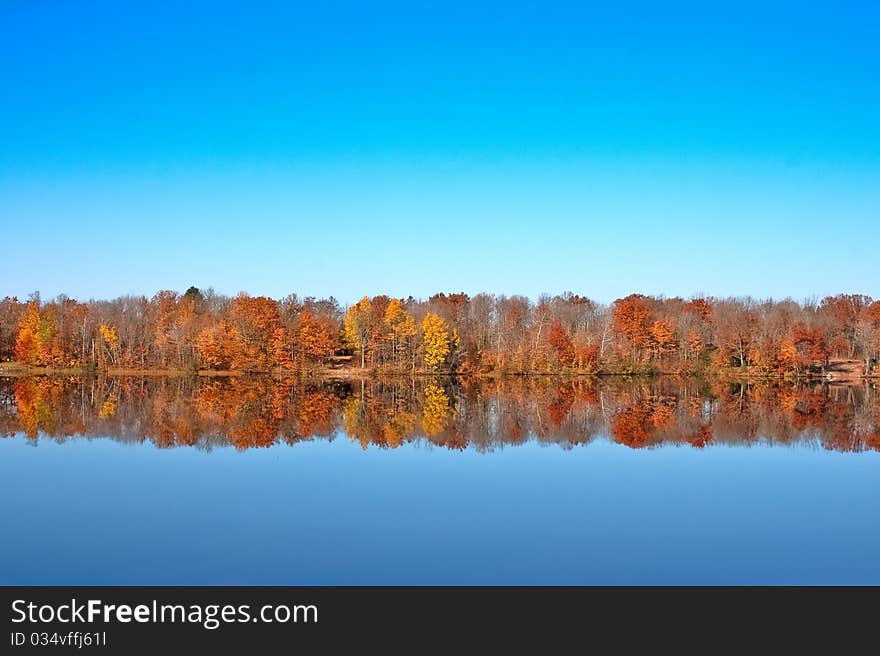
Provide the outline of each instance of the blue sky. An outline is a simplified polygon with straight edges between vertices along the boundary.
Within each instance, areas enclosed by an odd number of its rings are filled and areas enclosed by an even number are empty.
[[[0,294],[64,293],[84,299],[209,285],[225,293],[334,295],[347,302],[367,293],[426,296],[438,290],[531,295],[572,290],[607,302],[630,292],[807,297],[845,290],[880,296],[877,226],[880,220],[880,44],[877,3],[733,3],[721,8],[704,3],[494,3],[186,3],[186,8],[111,2],[60,3],[0,1],[0,230]]]

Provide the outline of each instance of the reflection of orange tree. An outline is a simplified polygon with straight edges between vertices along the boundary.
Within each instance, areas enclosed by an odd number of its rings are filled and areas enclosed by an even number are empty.
[[[558,433],[570,415],[574,402],[574,391],[570,383],[556,384],[548,384],[546,378],[529,385],[518,392],[518,402],[524,410],[531,411],[531,430],[538,438],[543,440],[553,433]]]
[[[334,411],[339,403],[339,397],[325,390],[320,390],[304,394],[296,399],[295,408],[295,413],[298,424],[297,432],[300,437],[308,437],[316,435],[328,435],[333,432],[334,424]]]
[[[287,381],[278,381],[262,378],[246,378],[215,380],[200,386],[193,403],[196,413],[192,418],[203,432],[210,430],[226,435],[231,443],[240,449],[268,446],[274,443],[279,437],[282,425],[289,413],[291,383]],[[177,434],[189,440],[193,435],[182,426],[177,429]]]
[[[617,442],[633,448],[641,448],[647,446],[651,440],[650,409],[642,404],[636,404],[625,408],[616,414],[611,421],[611,434]]]
[[[54,435],[57,428],[57,418],[55,410],[60,404],[61,388],[61,382],[47,378],[30,378],[15,381],[14,388],[17,410],[22,430],[29,438],[36,438],[39,431]]]
[[[220,380],[214,380],[209,383],[200,386],[194,400],[195,409],[209,424],[219,425],[225,423],[233,411],[234,406],[229,403],[231,396],[226,385]]]
[[[820,427],[827,413],[828,406],[830,402],[830,398],[823,393],[811,390],[809,391],[803,391],[799,394],[794,395],[796,400],[792,408],[792,424],[799,432],[809,427]]]
[[[778,402],[778,406],[783,413],[784,414],[788,415],[796,411],[799,401],[799,396],[797,388],[783,388],[777,393]]]
[[[659,397],[655,396],[645,399],[638,399],[614,415],[611,421],[611,433],[616,441],[632,448],[643,448],[655,441],[655,433],[660,429],[672,423],[675,416],[675,401],[667,397]]]
[[[181,402],[180,396],[177,390],[167,385],[162,385],[151,395],[152,409],[152,419],[151,423],[154,443],[161,448],[169,448],[181,444],[191,444],[195,442],[192,428],[186,428],[191,419],[192,412],[185,402]]]
[[[230,442],[239,450],[255,447],[265,447],[272,446],[278,438],[279,433],[277,420],[258,415],[242,414],[236,418],[235,423],[231,426],[228,434]]]
[[[567,418],[575,401],[574,390],[569,386],[565,386],[560,388],[556,397],[548,406],[548,415],[551,425],[556,428],[560,427]]]
[[[66,437],[86,432],[89,422],[93,421],[95,410],[87,400],[91,398],[103,399],[102,381],[93,381],[90,387],[91,394],[88,398],[83,392],[85,388],[82,379],[71,377],[30,377],[10,381],[4,390],[0,390],[0,431],[23,432],[33,439],[40,433],[55,437]],[[10,414],[8,423],[2,419],[4,398],[10,409],[15,408]]]
[[[263,379],[243,379],[231,388],[228,404],[234,404],[226,414],[228,418],[228,434],[230,442],[239,449],[271,446],[279,438],[282,421],[286,415],[291,386],[289,381],[271,381]]]
[[[598,414],[599,398],[595,381],[584,379],[569,380],[561,384],[555,383],[552,379],[544,378],[529,393],[529,397],[523,400],[523,404],[528,404],[529,398],[534,399],[535,417],[531,423],[534,434],[542,442],[550,441],[562,444],[567,447],[590,441],[595,433],[601,429],[595,424],[601,420]]]
[[[662,400],[654,399],[653,406],[650,418],[651,424],[658,429],[669,425],[674,418],[675,404],[675,400],[666,399]]]
[[[843,451],[857,451],[867,448],[877,448],[870,446],[870,433],[878,425],[865,420],[870,412],[871,404],[858,403],[859,410],[857,413],[857,403],[854,390],[833,390],[820,402],[814,401],[811,405],[816,418],[813,424],[820,433],[824,448]],[[862,389],[859,394],[871,391]]]
[[[713,437],[711,430],[706,426],[702,426],[697,431],[686,438],[687,442],[696,448],[703,448],[711,442]]]

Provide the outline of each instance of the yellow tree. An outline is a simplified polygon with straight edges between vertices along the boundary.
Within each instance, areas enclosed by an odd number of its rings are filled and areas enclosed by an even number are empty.
[[[372,304],[369,298],[365,296],[357,303],[349,308],[343,322],[343,338],[347,346],[356,351],[360,351],[361,367],[365,367],[365,354],[370,332],[370,317],[372,310]]]
[[[117,329],[113,326],[109,326],[101,324],[99,328],[99,332],[103,343],[108,351],[111,364],[115,365],[118,361],[119,343],[119,338]]]
[[[407,311],[401,301],[393,298],[389,303],[384,316],[384,321],[386,329],[386,335],[392,346],[392,356],[395,361],[399,361],[401,352],[405,352],[410,340],[416,333],[415,323],[412,317]]]
[[[452,341],[447,323],[439,316],[432,313],[428,313],[422,323],[424,358],[427,368],[432,371],[437,371],[446,361],[450,353]]]

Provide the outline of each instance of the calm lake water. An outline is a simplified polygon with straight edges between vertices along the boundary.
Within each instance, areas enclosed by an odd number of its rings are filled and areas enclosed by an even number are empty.
[[[72,379],[0,378],[0,490],[4,531],[0,546],[0,584],[426,584],[471,583],[526,584],[629,583],[735,584],[766,583],[880,583],[880,390],[867,387],[751,387],[663,380],[618,382],[541,380],[487,383],[415,380],[313,386],[266,379]]]

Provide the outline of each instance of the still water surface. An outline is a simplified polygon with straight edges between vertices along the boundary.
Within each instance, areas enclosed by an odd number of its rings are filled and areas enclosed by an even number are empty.
[[[185,584],[880,583],[880,472],[878,392],[869,388],[750,388],[658,382],[614,383],[544,381],[471,384],[404,382],[313,386],[263,380],[116,379],[107,380],[0,379],[0,488],[3,534],[0,544],[0,584]]]

